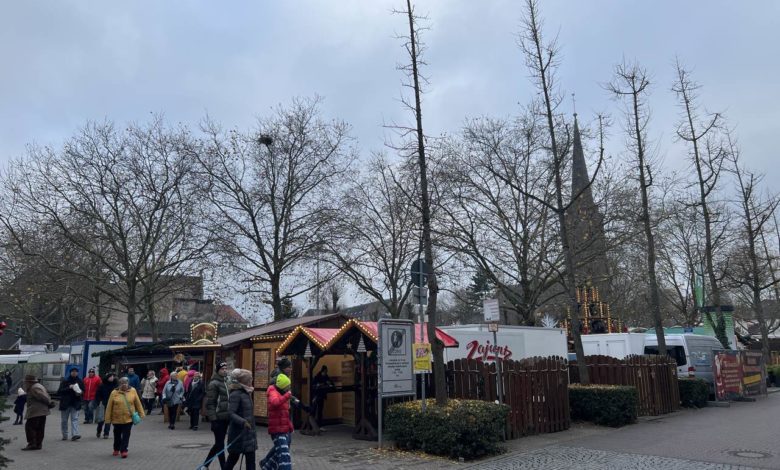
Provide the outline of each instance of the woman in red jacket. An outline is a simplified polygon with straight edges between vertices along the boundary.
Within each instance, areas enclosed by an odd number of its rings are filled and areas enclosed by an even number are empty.
[[[96,374],[94,368],[90,368],[87,377],[83,378],[84,390],[82,398],[85,403],[85,419],[84,424],[91,424],[94,419],[94,411],[97,407],[98,403],[95,399],[96,393],[102,382],[101,378]]]
[[[164,407],[162,403],[162,393],[165,386],[168,382],[170,378],[168,369],[164,367],[160,371],[160,376],[157,382],[156,387],[156,391],[157,399],[159,403],[161,410],[160,414],[164,414]]]
[[[266,470],[274,469],[285,470],[292,469],[290,450],[290,441],[293,425],[290,419],[290,400],[293,399],[290,389],[291,381],[285,374],[278,374],[275,385],[269,387],[267,391],[267,397],[268,431],[273,441],[273,447],[268,453],[265,458],[260,461],[261,469]]]

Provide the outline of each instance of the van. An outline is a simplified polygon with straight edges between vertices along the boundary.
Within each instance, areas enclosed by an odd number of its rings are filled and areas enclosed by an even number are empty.
[[[703,335],[686,334],[665,335],[667,354],[676,360],[677,365],[678,377],[695,377],[703,379],[709,384],[711,394],[714,394],[713,358],[715,351],[724,349],[722,345],[715,337]],[[644,354],[658,354],[657,336],[648,334],[646,338]]]
[[[610,334],[590,334],[581,336],[584,354],[586,355],[603,355],[622,359],[630,355],[640,355],[644,353],[645,339],[646,334],[638,333],[612,333]]]

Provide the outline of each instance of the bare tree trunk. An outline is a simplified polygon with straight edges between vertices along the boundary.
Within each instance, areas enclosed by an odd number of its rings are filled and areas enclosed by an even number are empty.
[[[677,66],[677,80],[673,88],[680,100],[683,111],[683,122],[678,128],[678,136],[692,145],[692,152],[691,156],[696,169],[696,184],[699,194],[698,205],[701,209],[704,223],[705,239],[705,248],[704,255],[707,274],[710,284],[710,289],[716,317],[714,322],[710,312],[705,311],[705,315],[713,326],[718,339],[726,349],[730,348],[728,339],[725,333],[725,321],[721,307],[721,290],[714,263],[713,222],[709,204],[709,196],[715,188],[723,162],[724,156],[720,149],[715,149],[715,154],[708,148],[708,154],[706,162],[701,148],[702,140],[714,129],[718,127],[721,115],[715,114],[706,126],[699,130],[695,121],[696,105],[694,101],[695,97],[695,90],[699,87],[689,79],[687,72],[678,61]]]
[[[628,65],[624,63],[616,67],[615,74],[615,79],[607,88],[617,97],[628,97],[631,101],[630,107],[631,111],[627,113],[629,138],[633,140],[639,179],[642,209],[642,219],[647,247],[646,251],[649,289],[654,325],[657,338],[659,356],[667,355],[660,300],[656,263],[655,241],[650,217],[649,196],[649,187],[653,184],[651,169],[645,154],[645,130],[649,117],[648,112],[642,109],[645,103],[643,96],[650,84],[645,70],[636,65]]]
[[[581,325],[576,294],[576,269],[573,250],[571,248],[565,213],[568,205],[564,203],[563,194],[564,183],[562,177],[562,172],[564,153],[560,147],[556,137],[553,98],[551,94],[553,86],[550,81],[556,50],[555,45],[543,46],[541,34],[541,22],[538,15],[538,6],[536,0],[527,0],[527,17],[525,22],[528,44],[523,45],[527,56],[528,65],[538,80],[537,85],[543,96],[544,113],[550,138],[550,148],[552,155],[552,164],[554,176],[556,205],[554,209],[557,214],[565,269],[565,285],[572,314],[572,334],[581,384],[590,384],[589,373],[585,362],[580,330]]]
[[[428,323],[427,328],[428,340],[431,345],[434,362],[434,391],[437,404],[443,407],[447,402],[447,394],[443,355],[443,345],[436,339],[438,286],[436,274],[433,269],[434,264],[431,231],[431,215],[425,147],[425,138],[423,130],[421,99],[421,90],[418,65],[417,33],[411,0],[406,0],[410,37],[411,79],[412,77],[415,100],[414,109],[416,128],[417,152],[420,175],[420,181],[422,224],[424,256],[425,262],[431,269],[428,279],[429,298],[427,307]]]

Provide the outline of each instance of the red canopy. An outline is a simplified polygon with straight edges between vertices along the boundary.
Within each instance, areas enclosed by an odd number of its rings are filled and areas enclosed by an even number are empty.
[[[438,328],[436,328],[436,338],[442,342],[445,347],[458,347],[459,345],[458,341],[454,338]],[[421,332],[421,324],[416,322],[414,326],[415,338],[415,342],[422,343],[427,342],[427,323],[422,323],[422,335]],[[378,322],[359,322],[363,327],[371,331],[371,336],[378,337]]]

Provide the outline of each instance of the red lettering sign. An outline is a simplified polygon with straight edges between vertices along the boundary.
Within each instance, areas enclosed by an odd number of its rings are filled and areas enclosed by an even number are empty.
[[[494,361],[497,356],[502,360],[507,360],[511,358],[512,352],[508,345],[498,346],[493,344],[488,340],[483,344],[476,340],[475,340],[468,343],[466,347],[468,352],[467,359],[475,359],[478,361]]]

